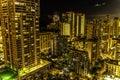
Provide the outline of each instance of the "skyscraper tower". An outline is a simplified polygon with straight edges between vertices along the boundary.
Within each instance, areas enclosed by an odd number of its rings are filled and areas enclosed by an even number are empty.
[[[61,35],[67,36],[71,36],[69,37],[72,38],[75,36],[81,36],[81,37],[85,36],[85,14],[81,13],[69,12],[65,12],[67,13],[63,13],[62,16],[62,22],[61,31]]]
[[[1,23],[3,35],[3,45],[5,57],[5,61],[9,67],[17,71],[21,70],[27,67],[32,67],[38,65],[40,62],[39,51],[39,19],[40,15],[39,10],[40,7],[39,2],[41,0],[0,0],[2,18],[1,16]]]
[[[120,21],[119,17],[115,17],[113,21],[113,36],[114,38],[118,38],[120,35]]]

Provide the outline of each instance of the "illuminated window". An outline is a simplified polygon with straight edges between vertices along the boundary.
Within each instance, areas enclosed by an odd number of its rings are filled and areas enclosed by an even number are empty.
[[[39,25],[36,25],[36,27],[39,27]]]
[[[16,35],[16,39],[18,39],[19,35]]]
[[[24,32],[24,34],[27,34],[27,32]]]
[[[39,31],[39,29],[36,29],[36,31]]]
[[[18,23],[15,23],[15,26],[18,26]]]
[[[35,9],[31,8],[31,11],[34,12],[35,12]]]
[[[31,38],[33,38],[33,35],[31,35]]]
[[[37,15],[36,18],[39,18]]]
[[[19,30],[16,30],[16,34],[18,31]]]
[[[15,2],[15,5],[19,5],[20,3],[19,2]]]
[[[26,20],[30,20],[30,18],[26,18]]]
[[[36,22],[38,22],[37,20]]]
[[[18,26],[14,26],[17,28],[18,28]]]
[[[26,14],[27,13],[23,13],[24,17]]]
[[[23,23],[25,23],[25,20],[23,20]]]
[[[19,19],[15,17],[15,20],[17,20]]]
[[[39,41],[39,39],[36,39],[36,41]]]
[[[24,32],[24,34],[29,34],[29,32]]]
[[[15,15],[15,17],[19,17],[20,15],[20,13],[16,12]]]
[[[27,41],[26,37],[25,39],[24,37],[24,41]]]
[[[2,3],[3,8],[5,6],[7,6],[7,3]]]
[[[25,48],[29,45],[24,45],[24,49]]]
[[[21,6],[24,6],[26,4],[24,3],[20,3]]]
[[[8,32],[8,29],[6,29],[6,32]]]
[[[31,17],[30,20],[33,20]]]
[[[26,25],[25,21],[23,24],[24,25]]]
[[[35,3],[35,5],[38,5],[38,3]]]

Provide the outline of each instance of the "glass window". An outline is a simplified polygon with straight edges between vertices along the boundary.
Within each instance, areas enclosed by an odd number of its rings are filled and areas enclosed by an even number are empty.
[[[15,5],[19,5],[21,3],[19,2],[15,2]]]
[[[18,20],[17,16],[16,18],[15,16],[15,20]]]

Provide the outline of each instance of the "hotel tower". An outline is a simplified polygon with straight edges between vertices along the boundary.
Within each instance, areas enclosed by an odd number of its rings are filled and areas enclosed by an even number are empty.
[[[40,13],[39,9],[40,7],[39,2],[41,0],[0,0],[1,12],[1,24],[3,35],[3,43],[4,55],[5,61],[7,66],[16,71],[19,72],[19,71],[25,69],[23,68],[28,68],[33,67],[40,64],[40,59],[39,54],[40,50],[39,43],[39,21]]]

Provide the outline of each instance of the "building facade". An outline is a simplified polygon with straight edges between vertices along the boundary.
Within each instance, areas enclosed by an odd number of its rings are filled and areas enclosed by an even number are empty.
[[[120,77],[120,63],[119,65],[120,62],[116,60],[113,60],[113,61],[105,63],[107,70],[107,72],[114,76],[116,76]]]
[[[47,32],[43,33],[40,33],[40,52],[47,53],[45,54],[49,53],[49,52],[51,48],[51,40],[53,36],[53,33],[49,32],[45,33]]]
[[[85,14],[72,12],[65,12],[67,13],[63,13],[62,16],[62,21],[61,25],[62,23],[61,28],[61,35],[68,36],[70,36],[72,38],[74,36],[84,36],[85,32]]]
[[[1,22],[3,24],[1,24],[3,35],[3,46],[5,57],[5,61],[8,66],[18,72],[18,73],[25,68],[29,68],[38,65],[40,62],[39,51],[40,53],[39,42],[39,26],[40,8],[39,0],[6,0],[2,0],[0,1],[1,9],[1,15],[2,13]]]
[[[120,60],[120,41],[117,41],[116,48],[116,54],[115,58],[116,60]]]
[[[2,60],[3,62],[4,58],[3,47],[2,34],[1,25],[0,27],[0,60]]]
[[[113,21],[113,32],[112,30],[113,34],[112,34],[114,38],[119,38],[120,36],[120,21],[119,17],[115,17]]]

